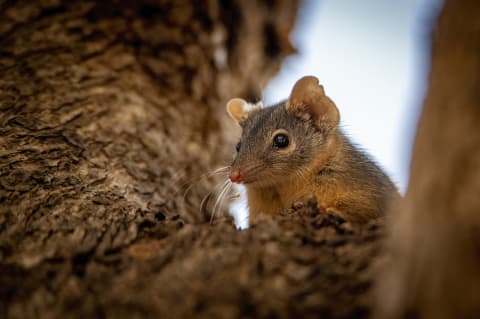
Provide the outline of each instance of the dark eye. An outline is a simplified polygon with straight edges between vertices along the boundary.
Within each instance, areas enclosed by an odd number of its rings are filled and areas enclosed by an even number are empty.
[[[241,145],[240,141],[239,143],[236,144],[236,148],[235,146],[237,152],[239,152]]]
[[[284,148],[288,146],[289,144],[289,139],[287,135],[282,133],[278,133],[280,134],[275,135],[273,139],[273,146],[279,148]]]

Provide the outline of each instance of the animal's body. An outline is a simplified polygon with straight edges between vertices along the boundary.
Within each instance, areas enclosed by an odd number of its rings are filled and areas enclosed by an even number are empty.
[[[399,196],[398,190],[387,175],[367,154],[351,143],[338,127],[340,117],[337,107],[325,94],[323,88],[315,77],[304,77],[296,83],[288,100],[284,102],[264,109],[259,103],[252,104],[240,99],[233,99],[227,105],[228,113],[242,126],[242,136],[237,148],[237,154],[231,167],[230,181],[244,184],[246,188],[251,221],[261,215],[270,215],[290,207],[297,202],[303,202],[315,196],[321,209],[332,211],[351,222],[364,222],[382,215],[391,201]]]

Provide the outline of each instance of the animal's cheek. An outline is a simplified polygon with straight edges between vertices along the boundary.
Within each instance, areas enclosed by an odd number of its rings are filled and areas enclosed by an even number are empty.
[[[279,173],[282,173],[285,168],[289,167],[290,161],[289,157],[288,155],[280,154],[273,154],[275,155],[269,157],[269,159],[265,161],[265,166],[270,168],[270,169],[274,170]]]
[[[266,155],[260,160],[263,162],[264,166],[270,169],[275,168],[281,163],[282,163],[282,158],[279,157],[278,154],[271,154],[273,153]]]

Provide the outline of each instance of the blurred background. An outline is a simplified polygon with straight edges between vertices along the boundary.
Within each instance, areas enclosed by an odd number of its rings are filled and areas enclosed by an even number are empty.
[[[340,111],[344,131],[358,144],[367,150],[388,172],[403,192],[406,188],[411,145],[413,140],[414,131],[425,91],[428,72],[429,41],[432,19],[441,2],[437,0],[408,0],[396,1],[374,0],[310,0],[304,1],[292,40],[298,50],[298,54],[286,60],[280,73],[270,84],[264,93],[264,104],[268,105],[287,98],[294,83],[302,76],[311,74],[317,76],[325,88],[327,94],[333,99]]]
[[[342,128],[353,141],[370,153],[379,164],[386,170],[404,194],[407,185],[410,154],[416,125],[426,88],[429,63],[429,42],[432,24],[441,4],[441,0],[407,0],[397,1],[375,0],[304,0],[296,27],[292,35],[292,41],[299,53],[287,59],[277,77],[272,80],[263,95],[264,105],[272,104],[286,99],[296,80],[305,75],[316,75],[324,86],[327,94],[333,99],[340,111]],[[245,220],[244,204],[236,204],[233,208],[242,225]]]

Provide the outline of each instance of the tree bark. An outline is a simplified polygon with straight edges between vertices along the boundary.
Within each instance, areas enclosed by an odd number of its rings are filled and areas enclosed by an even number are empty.
[[[380,315],[413,315],[441,318],[459,311],[465,317],[478,310],[478,258],[474,254],[478,235],[478,150],[478,80],[474,71],[478,68],[478,7],[474,2],[447,1],[435,32],[430,87],[415,146],[411,182],[406,199],[393,219],[392,256],[381,253],[384,228],[382,219],[363,226],[353,226],[336,216],[319,213],[313,201],[259,222],[247,231],[237,231],[229,219],[218,219],[212,226],[200,210],[201,199],[214,188],[215,179],[197,178],[226,161],[233,146],[233,130],[224,114],[224,102],[235,95],[254,100],[291,49],[287,36],[294,23],[297,1],[110,1],[95,2],[51,0],[34,2],[0,1],[0,317],[5,318],[311,318],[369,318],[373,303],[372,282],[384,267],[390,272],[381,278]],[[192,187],[184,197],[185,188]]]
[[[370,308],[369,289],[382,231],[381,221],[357,229],[337,217],[318,213],[315,203],[279,214],[275,219],[263,221],[247,231],[238,231],[227,218],[211,225],[199,211],[201,198],[213,189],[213,180],[195,178],[222,162],[233,147],[232,127],[224,114],[224,102],[233,96],[255,99],[266,82],[278,69],[282,58],[292,51],[287,37],[294,21],[297,2],[276,0],[262,2],[234,1],[180,2],[176,1],[104,2],[67,1],[31,2],[2,1],[0,7],[0,317],[5,318],[283,318],[299,316],[316,319],[320,315],[339,317],[366,317]],[[184,197],[185,185],[193,189]]]
[[[431,71],[428,91],[418,129],[412,158],[410,181],[405,199],[391,219],[392,236],[389,240],[389,250],[392,254],[390,264],[379,281],[379,318],[477,318],[480,313],[480,260],[479,256],[480,230],[480,81],[478,73],[480,64],[480,3],[476,1],[462,1],[446,0],[433,35]]]
[[[116,276],[116,271],[127,273],[137,270],[132,245],[146,238],[156,241],[177,234],[184,224],[204,223],[205,217],[198,213],[201,199],[212,187],[212,181],[200,180],[184,200],[183,192],[192,179],[218,165],[228,152],[232,135],[223,115],[224,100],[235,95],[253,97],[277,70],[283,57],[290,53],[288,35],[293,25],[297,6],[296,1],[271,1],[260,3],[237,1],[182,2],[178,1],[96,1],[35,1],[0,1],[0,211],[1,317],[63,317],[107,314],[101,299]],[[130,267],[120,262],[128,258]],[[101,288],[91,286],[101,280]]]

